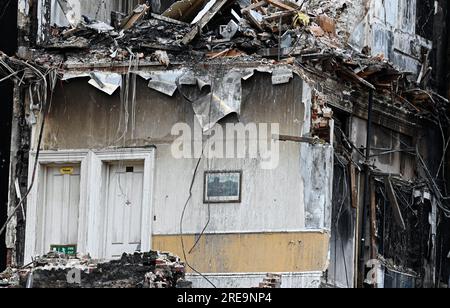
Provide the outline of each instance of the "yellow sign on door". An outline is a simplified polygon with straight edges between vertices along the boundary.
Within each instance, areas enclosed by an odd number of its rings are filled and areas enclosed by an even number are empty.
[[[74,168],[72,167],[64,167],[60,169],[60,173],[64,175],[72,175],[74,171]]]

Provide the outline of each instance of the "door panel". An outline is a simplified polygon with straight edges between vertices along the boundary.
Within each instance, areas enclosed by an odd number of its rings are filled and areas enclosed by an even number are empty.
[[[140,250],[142,225],[142,216],[143,186],[144,168],[143,163],[125,163],[121,164],[110,165],[107,205],[108,209],[108,218],[107,253],[107,258],[119,258],[124,252],[131,253]]]
[[[50,251],[51,245],[76,245],[78,241],[79,206],[80,198],[80,169],[79,165],[69,166],[69,171],[63,172],[61,166],[50,166],[46,168],[46,179],[44,191],[45,193],[43,210],[43,245],[41,253],[46,253]]]

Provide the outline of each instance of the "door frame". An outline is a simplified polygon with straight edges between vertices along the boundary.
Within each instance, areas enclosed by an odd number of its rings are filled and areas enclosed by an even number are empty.
[[[78,230],[77,251],[83,251],[85,247],[84,244],[86,235],[84,231],[85,227],[83,219],[87,206],[87,195],[88,193],[86,184],[87,180],[88,161],[89,151],[40,151],[38,159],[34,183],[27,200],[25,243],[25,264],[31,262],[33,257],[41,253],[36,250],[39,249],[44,237],[42,226],[38,226],[38,221],[43,209],[43,203],[44,191],[46,183],[46,169],[48,165],[59,164],[80,164],[80,192],[79,215]],[[32,151],[30,154],[28,175],[29,187],[31,184],[33,171],[36,160],[36,152]]]
[[[42,236],[38,222],[43,193],[42,189],[45,185],[45,169],[47,165],[56,164],[80,164],[80,195],[77,250],[82,253],[89,253],[93,259],[102,259],[106,257],[104,247],[106,236],[104,232],[106,221],[104,214],[106,204],[104,198],[107,183],[106,170],[109,162],[124,161],[144,161],[144,167],[141,242],[141,251],[150,251],[153,227],[152,222],[154,202],[155,154],[155,146],[143,148],[131,148],[100,150],[74,150],[52,151],[40,151],[36,171],[35,181],[27,199],[25,249],[25,264],[30,263],[35,256],[39,254],[37,242]],[[28,176],[29,185],[31,185],[34,164],[36,160],[36,151],[30,152]]]
[[[105,239],[104,244],[103,251],[106,259],[111,257],[111,251],[109,250],[112,240],[112,211],[110,202],[111,184],[111,171],[113,167],[120,165],[115,161],[109,161],[105,166],[106,173],[104,173],[105,177],[105,189],[103,193],[104,195],[105,212],[104,217],[105,218],[104,229],[105,234],[104,239]],[[142,168],[141,175],[142,173],[142,188],[144,189],[144,182],[143,184],[145,173],[144,169],[145,167],[145,160],[122,160],[120,161],[124,166],[131,165],[140,165]],[[141,231],[143,227],[148,225],[148,221],[143,221],[145,216],[143,212],[145,206],[144,199],[139,206],[141,207]],[[139,239],[141,250],[142,248],[142,241],[145,237],[141,232],[140,240]],[[144,190],[142,192],[142,199],[144,198]]]
[[[88,223],[88,232],[87,251],[96,258],[101,259],[107,259],[106,251],[107,227],[108,222],[107,211],[107,194],[109,181],[108,176],[109,164],[121,161],[139,161],[144,163],[142,207],[141,232],[141,251],[150,251],[151,247],[153,207],[154,205],[153,199],[155,166],[155,147],[148,148],[139,148],[97,151],[92,155],[90,179],[93,181],[90,190],[91,198],[90,215]]]

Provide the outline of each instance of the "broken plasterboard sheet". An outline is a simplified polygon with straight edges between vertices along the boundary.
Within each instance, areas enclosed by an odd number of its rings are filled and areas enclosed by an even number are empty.
[[[196,73],[193,71],[186,71],[181,77],[180,75],[179,84],[182,85],[197,85],[199,90],[201,90],[205,87],[207,86],[211,86],[211,79],[209,75],[205,73],[204,74],[200,74]]]
[[[112,95],[118,88],[122,86],[122,77],[120,74],[114,73],[102,73],[96,72],[90,74],[91,79],[89,82],[89,84],[109,95]]]
[[[255,71],[262,73],[268,73],[272,74],[272,84],[274,85],[278,85],[282,84],[289,83],[290,81],[294,76],[294,71],[288,66],[281,66],[274,69],[268,66],[261,66],[254,69],[250,68],[242,70],[242,78],[243,80],[247,80],[253,76]]]
[[[215,78],[210,93],[194,101],[192,105],[197,118],[204,132],[207,131],[214,127],[216,123],[228,115],[232,113],[240,114],[241,110],[242,88],[241,82],[242,74],[239,70],[232,70],[220,78]]]
[[[142,77],[150,80],[148,86],[148,87],[164,94],[172,97],[178,88],[177,84],[177,80],[184,74],[184,70],[171,70],[167,71],[158,71],[152,72],[145,74],[138,74]]]
[[[62,75],[64,76],[60,79],[63,81],[66,81],[71,79],[80,78],[90,77],[90,75],[89,73],[71,72],[66,72]]]
[[[150,80],[149,87],[153,89],[169,96],[173,96],[177,88],[177,80],[180,85],[197,85],[200,91],[206,86],[210,86],[211,84],[209,76],[205,75],[200,76],[196,76],[194,72],[183,69],[178,70],[158,71],[147,72],[139,71],[135,73],[142,78],[148,81]]]
[[[180,77],[180,84],[195,84],[195,80],[200,89],[207,85],[211,87],[211,92],[208,94],[199,98],[193,102],[193,109],[200,124],[204,131],[209,131],[219,121],[230,114],[235,113],[240,116],[242,99],[242,80],[248,80],[254,75],[255,71],[259,72],[272,74],[272,81],[274,85],[289,83],[293,77],[293,70],[286,66],[274,69],[268,66],[262,66],[255,68],[249,68],[232,70],[220,78],[216,78],[212,81],[210,80],[214,74],[195,75],[192,71]]]
[[[208,131],[220,120],[232,113],[240,114],[241,110],[242,92],[242,80],[248,80],[257,72],[268,73],[273,74],[272,79],[274,85],[278,84],[289,83],[293,76],[293,71],[288,67],[284,67],[273,69],[267,65],[254,68],[235,69],[218,78],[213,78],[214,74],[207,72],[198,72],[184,69],[163,71],[144,72],[140,71],[135,73],[149,82],[148,87],[159,92],[172,97],[178,88],[178,85],[197,85],[200,91],[208,86],[212,88],[209,93],[193,101],[192,106],[198,120],[203,130]]]
[[[272,84],[274,85],[278,85],[283,84],[291,82],[290,81],[294,76],[293,77],[293,72],[291,69],[285,68],[277,68],[273,70],[272,75]]]
[[[209,76],[198,76],[196,79],[197,84],[199,89],[201,90],[205,87],[207,86],[211,86],[211,81]]]

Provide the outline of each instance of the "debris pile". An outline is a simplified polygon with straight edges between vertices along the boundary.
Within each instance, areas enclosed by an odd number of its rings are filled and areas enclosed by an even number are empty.
[[[171,69],[180,66],[196,68],[198,63],[234,63],[243,67],[252,63],[258,65],[289,65],[291,70],[312,83],[321,83],[325,80],[334,80],[340,84],[348,86],[352,95],[361,89],[372,90],[390,99],[393,105],[420,118],[426,118],[438,123],[446,123],[448,119],[446,113],[448,100],[425,88],[430,77],[429,51],[423,50],[422,67],[419,76],[398,70],[381,55],[372,56],[367,47],[357,51],[347,43],[348,36],[344,29],[345,12],[352,4],[345,0],[335,1],[253,0],[179,0],[161,14],[153,13],[149,4],[140,4],[128,15],[112,11],[111,25],[84,16],[79,22],[66,27],[52,26],[49,37],[43,48],[34,51],[33,59],[46,70],[56,67],[63,71],[74,69],[94,70],[101,66],[106,67],[125,66],[136,71],[144,64],[159,64]],[[18,73],[10,77],[21,81],[22,74]],[[5,71],[5,75],[10,75],[14,72]],[[174,90],[169,90],[169,94],[173,96]],[[175,88],[172,81],[171,89]]]
[[[53,252],[35,259],[31,265],[22,269],[9,269],[0,275],[0,287],[19,288],[188,288],[192,286],[191,282],[185,280],[185,267],[178,257],[166,252],[158,252],[152,251],[144,253],[123,254],[120,260],[115,260],[108,262],[101,262],[92,259],[88,256],[71,256]]]
[[[0,273],[0,288],[14,288],[19,286],[20,284],[20,275],[19,271],[11,268],[7,268],[4,272]]]

